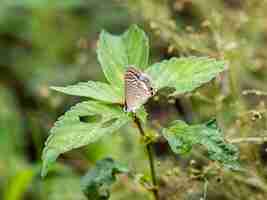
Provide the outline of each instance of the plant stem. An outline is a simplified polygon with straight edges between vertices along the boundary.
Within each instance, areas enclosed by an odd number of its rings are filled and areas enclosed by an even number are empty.
[[[152,180],[152,182],[153,186],[152,191],[154,195],[155,200],[159,200],[158,189],[156,175],[155,165],[153,152],[152,145],[153,144],[150,143],[146,144],[146,148],[149,160],[150,169]],[[144,136],[145,136],[145,133],[140,121],[138,117],[135,116],[135,122],[138,128],[141,135]]]

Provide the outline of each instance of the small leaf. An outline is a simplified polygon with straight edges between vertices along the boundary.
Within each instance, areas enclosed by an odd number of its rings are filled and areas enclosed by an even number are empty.
[[[147,68],[149,56],[149,42],[145,32],[136,25],[132,25],[129,29],[129,30],[124,33],[122,37],[125,44],[128,58],[128,65],[133,65],[143,70]]]
[[[92,81],[87,81],[89,82],[82,82],[75,85],[72,85],[64,87],[51,87],[51,89],[67,94],[72,95],[85,97],[89,97],[93,99],[100,100],[109,103],[122,103],[123,101],[123,94],[119,94],[119,92],[109,85],[105,83]]]
[[[83,177],[81,182],[82,188],[83,191],[87,198],[91,200],[105,200],[109,199],[110,195],[110,191],[109,191],[111,186],[116,180],[116,175],[122,173],[126,173],[128,172],[128,168],[116,162],[112,159],[111,158],[107,158],[97,162],[96,165],[93,169],[89,170],[87,174]]]
[[[113,35],[104,31],[101,32],[97,50],[98,59],[101,65],[103,71],[107,79],[113,86],[119,88],[122,92],[124,83],[123,79],[125,71],[129,65],[133,65],[138,68],[145,69],[148,63],[149,49],[148,39],[143,31],[133,24],[130,29],[123,34],[118,36]]]
[[[141,121],[141,122],[145,124],[147,121],[148,114],[145,109],[144,106],[142,106],[137,110],[136,115]]]
[[[202,145],[207,148],[209,158],[212,160],[217,161],[221,163],[226,167],[231,169],[238,170],[239,168],[239,152],[237,148],[233,144],[228,143],[224,140],[222,132],[214,125],[209,122],[208,124],[194,125],[189,125],[182,121],[174,121],[171,126],[163,130],[163,135],[167,140],[173,152],[178,154],[182,154],[190,152],[194,144],[198,144]]]
[[[41,173],[41,177],[45,177],[47,174],[49,170],[52,165],[56,160],[60,154],[58,151],[59,150],[53,149],[49,149],[45,147],[45,149],[43,151],[42,160],[43,160]]]
[[[113,132],[117,130],[122,126],[127,123],[130,119],[123,111],[121,107],[114,105],[107,105],[99,102],[93,101],[87,101],[78,104],[72,108],[61,117],[60,117],[51,130],[51,133],[46,142],[45,147],[43,151],[43,161],[42,176],[45,176],[50,165],[55,162],[55,161],[59,155],[65,152],[88,144],[96,141],[105,135]],[[95,122],[89,123],[84,122],[80,120],[80,117],[88,116],[90,119],[90,116],[94,117],[96,115],[101,115],[100,120]]]
[[[166,60],[160,63],[157,63],[149,67],[145,72],[152,77],[154,87],[158,90],[162,88],[167,87],[175,88],[175,92],[171,95],[176,95],[191,91],[195,89],[205,83],[208,82],[217,76],[222,71],[226,70],[226,64],[222,61],[217,61],[214,59],[203,57],[190,57],[186,58],[173,58],[169,60]]]
[[[98,42],[98,46],[97,51],[98,59],[100,63],[105,76],[110,83],[115,87],[122,88],[123,86],[123,76],[126,68],[128,64],[128,59],[126,49],[124,42],[120,36],[115,36],[108,33],[104,31],[102,31],[100,35],[100,38]]]
[[[174,121],[168,129],[162,129],[164,130],[163,133],[164,137],[167,139],[172,151],[178,154],[184,154],[190,152],[192,148],[192,146],[198,142],[198,139],[194,132],[192,134],[192,131],[186,123],[182,121]]]

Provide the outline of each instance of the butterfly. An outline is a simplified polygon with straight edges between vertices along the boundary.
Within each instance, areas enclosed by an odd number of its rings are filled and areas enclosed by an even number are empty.
[[[151,97],[155,94],[155,90],[152,86],[151,80],[149,76],[132,66],[130,66],[125,73],[124,77],[125,87],[125,103],[124,110],[127,112],[134,112]]]

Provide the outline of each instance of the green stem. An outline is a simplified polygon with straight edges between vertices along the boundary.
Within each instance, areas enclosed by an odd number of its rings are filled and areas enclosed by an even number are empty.
[[[154,195],[155,200],[159,200],[158,189],[156,175],[155,165],[153,152],[152,145],[153,144],[150,143],[146,144],[146,148],[149,160],[150,169],[152,180],[152,182],[153,186],[152,191]],[[139,118],[138,119],[135,115],[135,122],[139,130],[140,133],[144,138],[145,134],[145,133],[140,121]]]

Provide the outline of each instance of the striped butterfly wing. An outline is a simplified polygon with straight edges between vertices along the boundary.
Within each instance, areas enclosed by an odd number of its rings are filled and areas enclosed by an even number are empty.
[[[128,112],[135,112],[137,108],[138,108],[147,101],[149,97],[153,96],[153,90],[151,86],[151,82],[148,76],[137,69],[133,67],[129,67],[126,72],[125,75],[124,79],[125,83],[125,110]]]

